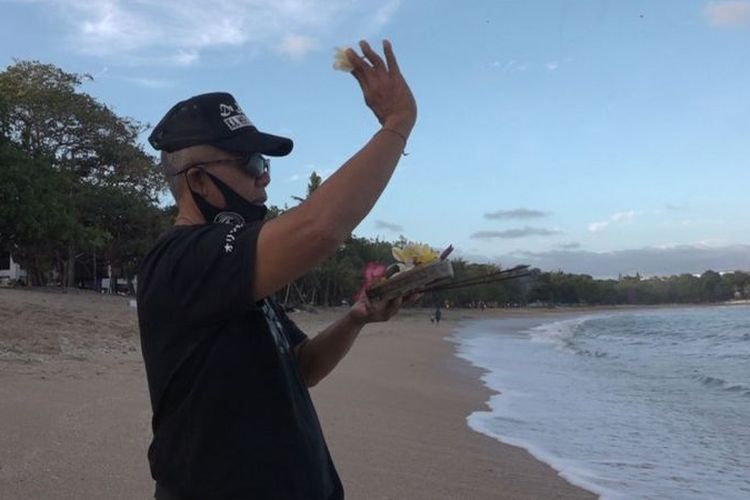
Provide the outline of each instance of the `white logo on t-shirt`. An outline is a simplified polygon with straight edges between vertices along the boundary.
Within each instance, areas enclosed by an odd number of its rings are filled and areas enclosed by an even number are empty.
[[[225,238],[224,250],[227,255],[233,252],[236,238],[236,234],[245,224],[236,224],[230,229]]]

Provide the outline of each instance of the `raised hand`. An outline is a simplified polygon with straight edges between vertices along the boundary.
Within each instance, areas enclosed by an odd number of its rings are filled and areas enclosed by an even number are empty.
[[[385,39],[383,46],[385,61],[374,51],[366,41],[361,41],[360,44],[364,57],[359,56],[353,49],[347,49],[346,55],[353,68],[351,72],[361,86],[365,102],[383,126],[395,129],[407,138],[416,121],[417,111],[416,103],[412,93],[401,73],[390,42]]]

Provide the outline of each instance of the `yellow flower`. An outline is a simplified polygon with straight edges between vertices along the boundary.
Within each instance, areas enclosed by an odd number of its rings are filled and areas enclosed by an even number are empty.
[[[335,52],[334,59],[333,68],[340,71],[350,72],[354,69],[346,55],[347,47],[338,47]]]
[[[395,259],[406,266],[407,268],[420,265],[428,264],[439,259],[439,254],[433,250],[428,245],[422,244],[408,244],[402,248],[396,247],[392,247],[392,254]]]

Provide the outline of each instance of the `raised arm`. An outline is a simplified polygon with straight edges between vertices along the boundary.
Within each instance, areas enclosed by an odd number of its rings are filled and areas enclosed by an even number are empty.
[[[347,55],[354,68],[351,72],[361,86],[365,101],[379,120],[382,127],[369,142],[337,170],[304,202],[264,225],[258,237],[253,296],[256,300],[266,297],[307,272],[331,255],[370,211],[388,183],[405,147],[405,143],[415,123],[417,113],[415,100],[399,68],[390,43],[385,41],[383,45],[385,62],[364,42],[359,43],[365,58],[348,49]]]

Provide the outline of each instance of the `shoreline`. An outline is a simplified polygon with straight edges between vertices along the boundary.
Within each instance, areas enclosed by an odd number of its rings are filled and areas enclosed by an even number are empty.
[[[518,319],[526,320],[523,325],[511,325],[497,335],[521,334],[528,329],[543,325],[590,316],[615,312],[626,312],[642,308],[604,308],[598,307],[567,310],[551,310],[545,315],[518,314],[514,315],[496,315],[490,318],[478,318],[466,319],[458,322],[451,335],[444,338],[453,345],[453,355],[468,364],[481,374],[477,380],[490,396],[482,402],[481,408],[474,409],[466,418],[466,426],[473,431],[502,444],[519,449],[548,466],[560,477],[571,485],[599,498],[606,498],[610,492],[567,471],[563,463],[567,459],[552,455],[534,443],[496,434],[473,420],[478,420],[485,415],[492,415],[492,399],[502,397],[502,390],[491,387],[486,377],[492,374],[490,370],[479,365],[460,349],[464,346],[461,337],[467,335],[461,330],[468,330],[473,322],[488,322]]]
[[[578,314],[530,316],[519,322],[504,316],[487,317],[483,323],[464,322],[456,333],[457,355],[482,371],[481,383],[494,394],[486,403],[490,410],[478,409],[467,419],[470,428],[504,443],[520,447],[555,469],[566,481],[606,498],[623,498],[631,494],[654,496],[679,491],[689,498],[703,498],[711,489],[702,482],[703,477],[726,473],[728,498],[739,498],[747,488],[740,467],[745,453],[728,460],[720,447],[691,447],[690,429],[708,425],[705,415],[717,415],[730,420],[748,405],[735,399],[738,391],[748,387],[730,375],[738,371],[716,373],[710,361],[726,350],[719,349],[748,339],[735,327],[746,322],[747,302],[700,308],[672,307],[582,311]],[[709,352],[693,365],[661,365],[666,353],[697,353]],[[680,422],[681,427],[663,427],[651,402],[660,400],[671,421]],[[663,463],[653,467],[652,442],[660,442],[664,454]],[[736,344],[737,358],[747,357],[746,343]],[[667,339],[643,341],[653,332],[664,332]],[[664,381],[676,380],[669,391],[661,393]],[[698,408],[696,420],[682,419],[682,415],[692,415],[693,408]],[[607,318],[579,328],[588,318]],[[658,352],[653,358],[632,346]],[[684,344],[672,341],[673,334],[686,339]],[[734,327],[723,327],[721,321],[735,321]],[[690,456],[694,462],[685,464],[681,457]],[[727,344],[712,340],[718,336]],[[643,387],[642,381],[654,382]]]
[[[503,445],[518,449],[551,468],[556,474],[570,485],[580,489],[596,498],[602,498],[607,492],[599,489],[594,485],[569,474],[559,463],[559,459],[539,449],[533,443],[517,440],[504,436],[499,436],[471,422],[472,417],[480,413],[492,411],[491,399],[502,396],[502,391],[493,389],[486,380],[486,376],[492,373],[489,370],[478,365],[460,354],[461,340],[458,338],[462,329],[470,327],[466,324],[475,321],[498,321],[521,317],[521,315],[490,318],[476,318],[459,322],[448,337],[444,337],[445,341],[451,343],[453,351],[453,356],[463,361],[480,374],[475,381],[479,383],[488,395],[482,402],[481,407],[477,407],[466,416],[465,425],[471,430]],[[525,328],[531,328],[549,323],[591,315],[593,311],[589,310],[583,311],[549,311],[549,316],[535,316],[523,319],[530,319]],[[612,312],[612,309],[596,308],[601,313]],[[519,333],[523,332],[513,327],[513,333]]]
[[[119,499],[148,498],[154,494],[145,453],[150,436],[150,408],[138,337],[136,311],[125,297],[94,294],[0,290],[0,399],[0,489],[6,498]],[[508,445],[470,429],[465,418],[484,405],[493,392],[478,382],[483,372],[454,355],[454,344],[445,340],[460,322],[480,314],[452,310],[438,326],[428,322],[429,309],[405,309],[394,321],[368,325],[347,356],[331,376],[310,390],[333,458],[350,499],[458,499],[590,499],[596,496],[567,482],[552,468],[520,448]],[[346,309],[333,309],[314,313],[292,313],[291,318],[312,336]]]
[[[381,335],[388,335],[387,326],[376,325],[355,343],[349,360],[342,363],[325,387],[313,389],[313,394],[333,456],[350,498],[409,498],[536,499],[540,498],[583,499],[599,498],[596,494],[565,479],[557,470],[522,447],[500,441],[469,426],[468,418],[473,412],[490,409],[486,402],[497,393],[482,382],[485,370],[456,355],[456,342],[450,339],[466,321],[499,318],[478,317],[463,310],[458,318],[446,318],[439,327],[427,321],[428,309],[407,310],[399,322],[408,323],[413,338],[399,344],[399,352],[406,355],[415,354],[414,343],[419,344],[416,354],[423,354],[410,361],[398,358],[395,363],[383,362],[368,366],[359,365],[359,370],[369,372],[380,364],[390,365],[391,373],[382,383],[388,399],[397,401],[396,406],[390,406],[380,415],[372,413],[363,419],[371,432],[387,434],[394,433],[402,438],[409,436],[412,441],[422,444],[435,441],[426,455],[431,463],[415,466],[415,456],[425,457],[423,453],[402,449],[396,463],[406,462],[412,469],[410,474],[400,470],[381,470],[384,476],[400,479],[384,488],[378,476],[351,466],[348,454],[363,453],[362,449],[354,450],[350,443],[341,443],[337,435],[340,431],[334,409],[328,406],[328,400],[339,399],[338,391],[349,394],[348,399],[352,404],[366,406],[366,395],[355,394],[360,380],[340,380],[353,375],[350,364],[359,362],[358,355],[367,360],[386,358],[392,346],[378,342]],[[397,390],[399,372],[405,362],[412,368],[413,387],[401,391]],[[378,445],[373,438],[365,440],[365,448]],[[425,491],[418,485],[427,481],[433,485]],[[429,413],[420,419],[413,418],[419,411]],[[377,497],[372,494],[376,484],[381,485]],[[358,419],[362,416],[345,412],[347,416]],[[386,453],[380,448],[372,457]],[[505,312],[502,317],[519,316]]]

